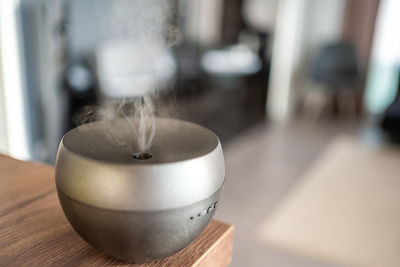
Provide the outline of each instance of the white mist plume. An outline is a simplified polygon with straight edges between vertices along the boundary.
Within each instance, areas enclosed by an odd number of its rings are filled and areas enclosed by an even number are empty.
[[[106,21],[107,34],[110,38],[99,45],[96,51],[97,71],[99,76],[100,90],[102,95],[117,102],[117,107],[111,116],[107,111],[105,117],[124,116],[132,129],[133,134],[137,139],[138,151],[131,152],[143,152],[149,150],[156,131],[155,108],[153,100],[158,91],[163,89],[170,84],[171,80],[175,73],[175,64],[169,47],[180,42],[179,30],[170,25],[168,21],[171,11],[168,1],[160,0],[113,0],[110,14]],[[118,141],[118,133],[111,139],[123,146],[124,142]],[[113,133],[119,129],[112,129]]]
[[[153,99],[149,95],[144,95],[131,100],[123,99],[119,100],[119,105],[116,111],[121,114],[128,119],[127,121],[132,130],[132,132],[136,135],[138,148],[142,152],[149,150],[156,131],[156,125],[155,121]]]

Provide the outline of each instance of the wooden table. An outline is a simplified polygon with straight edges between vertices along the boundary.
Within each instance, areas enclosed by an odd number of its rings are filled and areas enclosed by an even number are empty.
[[[105,265],[160,266],[227,266],[231,261],[233,237],[233,226],[228,224],[213,220],[199,237],[187,247],[181,251],[165,259],[145,264],[131,264],[113,259],[97,251],[80,238],[73,230],[66,219],[61,209],[55,189],[54,174],[53,167],[36,163],[19,161],[0,154],[0,266],[82,266]]]

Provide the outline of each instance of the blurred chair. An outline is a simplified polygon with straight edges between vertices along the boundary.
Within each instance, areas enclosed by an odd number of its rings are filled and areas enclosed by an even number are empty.
[[[356,95],[360,85],[361,77],[360,64],[356,49],[351,43],[344,41],[334,42],[323,47],[317,55],[311,69],[311,76],[314,81],[323,85],[328,91],[328,93],[331,97],[331,101],[334,113],[338,114],[340,108],[343,104],[343,98],[340,102],[340,96],[351,94],[353,98],[354,110],[356,113],[357,103],[357,97]]]

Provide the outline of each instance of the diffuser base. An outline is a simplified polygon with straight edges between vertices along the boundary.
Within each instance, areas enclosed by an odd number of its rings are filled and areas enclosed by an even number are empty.
[[[155,260],[169,256],[177,252],[185,247],[195,239],[205,228],[214,214],[217,202],[221,192],[221,188],[209,197],[194,204],[186,206],[181,208],[157,211],[117,211],[98,208],[84,204],[73,199],[64,194],[61,190],[57,190],[60,201],[64,212],[68,220],[79,235],[90,244],[97,249],[112,257],[130,262],[140,263]]]

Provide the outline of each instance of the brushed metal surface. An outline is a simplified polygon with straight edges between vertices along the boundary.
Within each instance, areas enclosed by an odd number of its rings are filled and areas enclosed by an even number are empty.
[[[218,199],[224,183],[225,169],[222,148],[217,136],[207,129],[195,124],[173,119],[156,118],[157,131],[151,147],[147,152],[152,154],[144,160],[138,159],[133,156],[139,152],[134,130],[136,120],[118,119],[92,123],[73,129],[64,136],[60,144],[57,157],[55,178],[59,199],[66,217],[77,232],[89,243],[99,250],[118,259],[135,262],[149,261],[168,256],[182,249],[198,236],[207,225],[215,210],[213,205]]]
[[[177,162],[193,159],[204,156],[212,152],[218,147],[219,141],[216,135],[211,131],[199,125],[190,122],[169,118],[157,118],[155,119],[156,133],[148,150],[152,154],[152,158],[147,160],[135,160],[132,155],[137,152],[141,152],[138,146],[138,130],[140,126],[138,120],[131,118],[121,118],[101,121],[85,124],[72,130],[65,134],[62,143],[66,149],[85,158],[108,163],[136,165],[150,164],[149,165]],[[148,126],[146,130],[147,135],[151,130]]]
[[[69,198],[59,190],[58,194],[64,213],[75,230],[81,237],[94,247],[100,251],[115,258],[131,262],[140,263],[166,257],[172,255],[185,247],[193,241],[205,228],[214,214],[215,208],[209,210],[209,213],[203,213],[219,199],[221,189],[209,197],[196,203],[176,209],[145,212],[126,212],[102,209],[86,205]]]
[[[174,119],[157,118],[157,131],[151,147],[148,152],[152,153],[152,158],[145,160],[137,160],[131,156],[138,151],[135,134],[126,118],[92,123],[73,129],[65,135],[60,145],[56,165],[56,180],[57,188],[70,198],[94,207],[125,211],[152,211],[177,208],[186,206],[207,198],[216,192],[224,184],[225,170],[222,148],[217,136],[207,129],[195,124]]]

